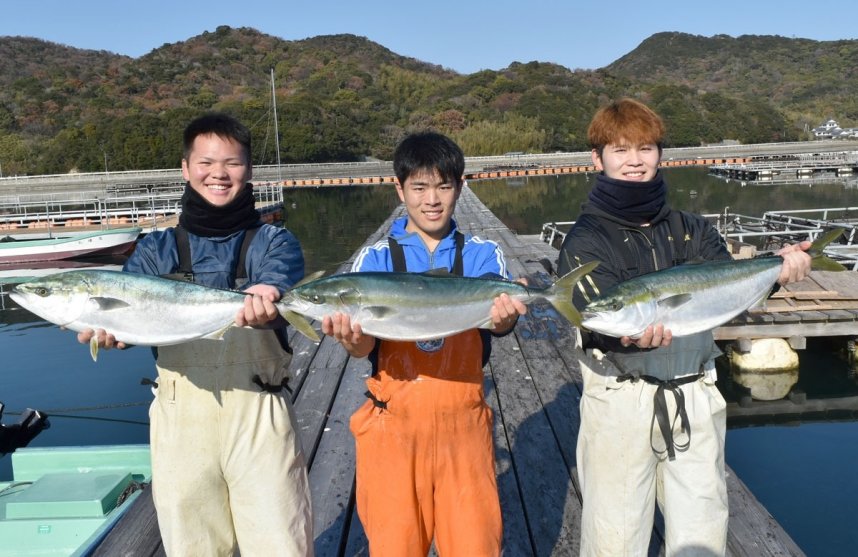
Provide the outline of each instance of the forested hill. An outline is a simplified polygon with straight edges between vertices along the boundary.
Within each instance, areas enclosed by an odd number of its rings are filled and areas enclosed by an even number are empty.
[[[736,38],[725,35],[718,35],[710,38],[680,33],[658,33],[645,40],[638,48],[605,68],[608,72],[649,85],[668,84],[687,86],[698,92],[716,92],[741,98],[766,98],[787,115],[792,123],[807,123],[813,128],[824,118],[833,117],[851,122],[851,127],[858,124],[858,40],[822,42],[805,39],[793,39],[777,36],[761,36],[747,35]]]
[[[777,37],[699,37],[675,33],[655,34],[632,52],[605,68],[595,71],[575,70],[541,62],[515,63],[506,69],[463,75],[432,64],[399,55],[367,39],[351,35],[323,36],[289,42],[248,28],[222,27],[178,43],[166,44],[137,59],[101,51],[82,50],[30,38],[0,37],[0,163],[4,175],[104,170],[105,160],[110,170],[178,167],[181,131],[189,119],[208,110],[225,110],[243,119],[254,131],[255,164],[275,161],[271,101],[270,69],[274,68],[282,162],[348,161],[370,156],[388,159],[397,141],[411,130],[432,128],[452,135],[470,155],[586,149],[586,125],[596,108],[610,98],[630,94],[652,104],[668,121],[668,146],[693,145],[729,139],[752,142],[804,139],[803,130],[833,116],[844,126],[858,124],[855,90],[858,41],[821,42]]]

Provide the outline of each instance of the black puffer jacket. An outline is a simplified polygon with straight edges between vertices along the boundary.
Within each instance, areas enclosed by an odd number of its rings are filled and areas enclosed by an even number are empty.
[[[646,227],[625,221],[585,203],[582,208],[582,213],[566,237],[561,247],[558,264],[558,277],[581,264],[596,260],[601,264],[574,290],[573,303],[579,309],[613,285],[641,275],[670,267],[691,260],[731,259],[730,253],[716,229],[701,216],[680,211],[675,212],[665,205]],[[604,352],[637,350],[634,346],[624,350],[617,339],[597,334],[584,334],[584,348],[599,348]],[[675,229],[681,220],[681,229],[672,232],[679,237],[674,239],[671,233],[671,220]]]

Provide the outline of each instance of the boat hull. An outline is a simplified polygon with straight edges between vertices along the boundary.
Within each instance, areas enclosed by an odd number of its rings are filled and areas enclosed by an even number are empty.
[[[20,236],[7,236],[0,239],[0,263],[6,264],[64,260],[77,257],[103,255],[119,255],[128,252],[134,244],[143,230],[138,227],[74,233],[59,237],[36,239],[24,239]]]

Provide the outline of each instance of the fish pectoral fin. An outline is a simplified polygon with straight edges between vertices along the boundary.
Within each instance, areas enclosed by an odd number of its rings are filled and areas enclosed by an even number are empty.
[[[756,300],[748,309],[758,308],[763,309],[766,307],[768,298],[769,298],[771,291],[767,290],[763,292],[759,299]]]
[[[97,335],[93,335],[90,340],[90,354],[94,362],[96,363],[99,349]]]
[[[313,328],[309,321],[304,316],[292,311],[281,312],[284,318],[290,324],[299,332],[314,342],[318,342],[321,340],[317,332]]]
[[[98,310],[103,311],[110,311],[130,307],[130,304],[118,298],[106,297],[91,297],[89,302],[96,305]]]
[[[673,310],[677,309],[691,301],[692,295],[688,293],[683,293],[670,296],[666,298],[659,300],[658,303],[659,310]]]
[[[396,314],[396,310],[389,306],[368,306],[360,309],[363,312],[368,312],[373,318],[378,319],[383,319],[391,316]]]
[[[481,329],[493,330],[495,329],[493,321],[490,319],[477,327]]]
[[[210,333],[200,338],[214,340],[222,340],[226,332],[235,325],[231,322],[225,326]]]

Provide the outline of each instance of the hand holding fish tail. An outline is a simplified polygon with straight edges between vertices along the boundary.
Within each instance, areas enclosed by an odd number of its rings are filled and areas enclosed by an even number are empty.
[[[333,337],[336,341],[340,343],[352,357],[360,358],[365,357],[371,352],[374,347],[376,342],[376,338],[369,335],[364,335],[361,327],[359,323],[352,324],[349,315],[338,312],[324,317],[322,321],[322,330],[323,334]]]
[[[495,298],[490,313],[492,324],[492,331],[496,334],[503,334],[511,330],[515,325],[520,315],[525,315],[527,310],[526,305],[519,300],[512,298],[507,294],[503,293]]]
[[[784,261],[777,282],[781,285],[799,281],[803,279],[810,273],[812,258],[806,251],[813,245],[810,241],[804,241],[798,243],[785,246],[776,252],[776,255],[783,257]]]
[[[649,325],[639,338],[632,338],[627,336],[621,337],[620,341],[623,347],[627,347],[633,344],[643,349],[663,347],[669,346],[672,340],[672,334],[670,330],[665,328],[663,324]]]
[[[275,286],[261,284],[257,284],[250,287],[243,292],[249,295],[245,297],[244,305],[237,313],[235,319],[235,324],[240,327],[251,326],[261,326],[266,324],[279,316],[279,312],[274,304],[280,297],[279,291]]]

